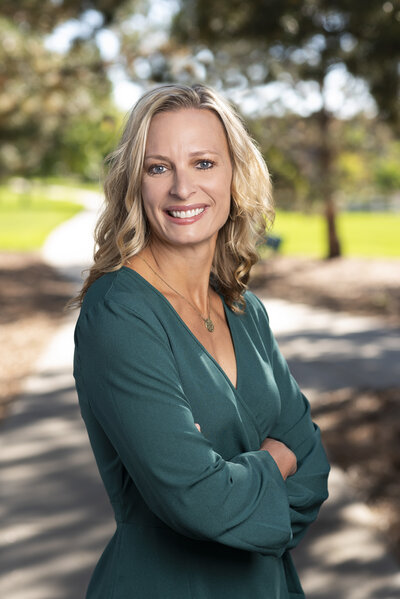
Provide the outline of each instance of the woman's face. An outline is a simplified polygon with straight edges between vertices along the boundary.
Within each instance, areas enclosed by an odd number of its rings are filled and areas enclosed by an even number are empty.
[[[192,246],[197,244],[215,242],[219,230],[225,223],[230,213],[232,169],[227,140],[223,126],[214,112],[204,109],[181,109],[156,114],[151,121],[148,133],[142,181],[142,195],[144,208],[149,222],[152,235],[163,243],[175,246]]]

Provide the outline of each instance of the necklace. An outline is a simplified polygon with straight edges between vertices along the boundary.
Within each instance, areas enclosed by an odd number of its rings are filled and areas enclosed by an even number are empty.
[[[144,262],[157,277],[175,293],[187,302],[199,315],[203,321],[207,329],[210,333],[214,331],[214,324],[210,316],[210,306],[209,293],[208,296],[208,317],[204,318],[198,309],[185,297],[179,292],[175,289],[157,273],[147,261],[141,256],[136,256]]]

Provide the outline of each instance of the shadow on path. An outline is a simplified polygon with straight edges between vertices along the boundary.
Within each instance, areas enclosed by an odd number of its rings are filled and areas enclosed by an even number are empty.
[[[45,368],[29,380],[28,391],[15,402],[13,411],[0,428],[1,449],[0,514],[2,523],[0,541],[5,548],[0,563],[0,596],[9,599],[78,599],[83,596],[94,564],[114,530],[112,514],[89,446],[87,434],[80,416],[70,367],[62,368]]]
[[[289,304],[281,300],[265,300],[264,302],[270,315],[270,322],[282,351],[290,366],[292,372],[303,390],[311,391],[313,400],[318,401],[318,392],[329,391],[350,387],[355,388],[382,388],[399,385],[398,366],[400,362],[400,328],[390,328],[384,325],[380,319],[375,317],[356,316],[319,310],[300,304]]]

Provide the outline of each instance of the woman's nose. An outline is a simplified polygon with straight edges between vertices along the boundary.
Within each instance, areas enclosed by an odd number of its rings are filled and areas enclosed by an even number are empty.
[[[185,169],[175,169],[172,185],[170,191],[171,195],[175,196],[182,200],[188,199],[195,191],[195,185],[194,178],[192,173]]]

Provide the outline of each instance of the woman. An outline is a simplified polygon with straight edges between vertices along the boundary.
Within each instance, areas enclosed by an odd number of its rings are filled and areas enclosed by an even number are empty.
[[[269,176],[265,163],[231,105],[207,86],[166,85],[146,93],[133,108],[118,148],[109,158],[110,168],[105,184],[106,208],[97,228],[97,250],[93,266],[78,299],[82,306],[76,329],[74,371],[81,409],[99,469],[115,513],[117,528],[94,571],[87,594],[88,599],[278,599],[304,597],[289,552],[299,541],[327,496],[326,482],[329,468],[317,428],[311,421],[308,403],[291,376],[269,328],[268,317],[261,301],[245,288],[255,256],[256,233],[272,219]]]

